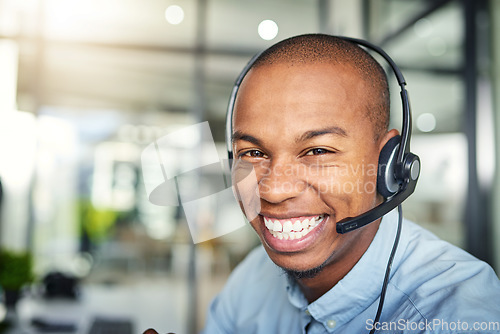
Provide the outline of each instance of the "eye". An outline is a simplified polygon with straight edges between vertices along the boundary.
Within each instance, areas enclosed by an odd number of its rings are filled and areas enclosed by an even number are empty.
[[[320,155],[324,155],[330,153],[335,153],[334,151],[323,148],[313,148],[305,153],[306,156]]]
[[[249,151],[245,151],[240,154],[239,157],[243,157],[258,158],[265,158],[266,156],[264,153],[258,150],[247,150]]]

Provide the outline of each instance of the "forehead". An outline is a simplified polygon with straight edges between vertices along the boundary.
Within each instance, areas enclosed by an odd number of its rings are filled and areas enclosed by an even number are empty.
[[[262,65],[251,69],[245,77],[242,82],[240,90],[244,90],[250,88],[263,87],[277,83],[281,85],[281,89],[293,88],[293,84],[299,84],[304,88],[308,88],[312,86],[316,89],[321,86],[329,87],[344,84],[354,83],[363,85],[363,80],[350,64],[338,64],[322,62],[312,63],[278,63],[270,65]]]
[[[365,98],[366,84],[349,65],[340,64],[315,63],[317,64],[281,64],[267,65],[252,69],[246,76],[241,85],[237,96],[233,118],[233,127],[240,127],[256,126],[260,122],[269,126],[271,122],[275,126],[291,126],[295,128],[299,126],[298,121],[302,124],[315,124],[325,122],[346,123],[345,126],[352,127],[354,122],[366,120],[365,113]]]

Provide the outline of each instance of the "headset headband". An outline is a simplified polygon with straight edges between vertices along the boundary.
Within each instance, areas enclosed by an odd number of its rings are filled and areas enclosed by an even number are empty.
[[[357,217],[349,217],[337,223],[337,233],[345,233],[363,226],[381,217],[394,209],[414,192],[420,171],[420,161],[417,155],[410,153],[410,145],[412,123],[411,112],[408,94],[406,87],[406,82],[402,73],[390,56],[378,46],[364,40],[341,36],[334,36],[343,40],[362,46],[371,50],[380,55],[390,66],[395,75],[401,90],[402,110],[403,114],[402,127],[398,151],[394,167],[395,180],[399,185],[399,189],[383,203]],[[228,105],[226,117],[226,132],[225,137],[229,160],[233,159],[232,142],[232,129],[234,106],[239,88],[244,78],[253,66],[256,61],[262,54],[265,50],[251,58],[239,75],[233,87]]]

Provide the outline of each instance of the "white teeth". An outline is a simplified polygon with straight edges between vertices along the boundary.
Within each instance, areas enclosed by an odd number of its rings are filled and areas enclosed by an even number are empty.
[[[293,230],[297,232],[302,230],[303,227],[301,222],[300,221],[296,221],[293,225]]]
[[[294,223],[292,226],[292,222],[290,220],[286,221],[283,225],[283,231],[284,233],[288,233],[292,231],[292,227],[293,228],[295,227]]]
[[[273,229],[273,225],[274,225],[272,221],[264,217],[265,226],[270,230],[272,231]]]
[[[301,221],[297,219],[293,224],[291,220],[287,220],[282,223],[281,221],[277,219],[273,220],[264,216],[264,223],[266,227],[274,237],[280,240],[293,240],[302,238],[315,228],[320,222],[324,220],[325,216],[324,214],[315,217],[307,218]]]
[[[302,229],[307,229],[309,227],[309,223],[310,223],[309,219],[306,219],[301,223]]]

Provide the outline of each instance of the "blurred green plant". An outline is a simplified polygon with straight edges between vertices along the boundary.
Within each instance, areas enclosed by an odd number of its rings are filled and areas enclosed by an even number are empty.
[[[79,204],[79,214],[82,225],[83,228],[93,243],[97,244],[105,240],[109,235],[119,215],[116,211],[109,209],[96,209],[89,200],[81,200]]]
[[[20,290],[25,285],[32,282],[35,278],[33,270],[33,258],[31,252],[17,252],[4,249],[0,249],[0,286],[5,290]]]

